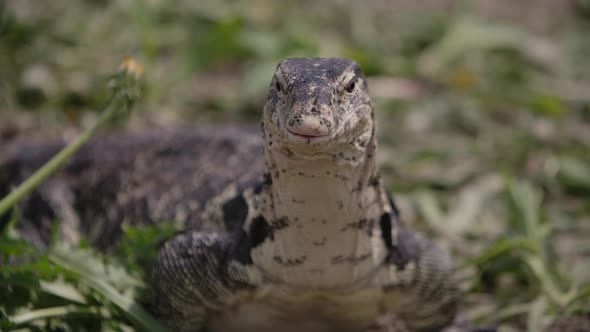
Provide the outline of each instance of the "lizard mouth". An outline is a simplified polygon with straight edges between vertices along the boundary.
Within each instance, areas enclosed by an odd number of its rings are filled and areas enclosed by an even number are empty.
[[[287,129],[287,132],[288,138],[291,142],[296,143],[303,144],[320,143],[329,140],[330,136],[331,135],[319,135],[301,134]]]

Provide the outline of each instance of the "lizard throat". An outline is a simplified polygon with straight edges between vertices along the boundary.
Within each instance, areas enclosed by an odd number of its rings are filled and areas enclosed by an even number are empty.
[[[367,277],[383,259],[383,244],[372,240],[379,238],[379,217],[390,209],[385,192],[381,187],[375,161],[376,144],[375,133],[371,129],[371,136],[361,155],[353,162],[336,158],[301,158],[285,152],[279,147],[265,149],[266,172],[264,189],[260,194],[258,207],[260,214],[270,223],[274,237],[253,250],[252,257],[256,264],[274,278],[289,284],[314,288],[348,287]]]

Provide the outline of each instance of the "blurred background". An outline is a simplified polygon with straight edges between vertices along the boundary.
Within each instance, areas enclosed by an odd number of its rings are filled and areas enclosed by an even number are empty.
[[[369,88],[378,114],[381,167],[390,189],[396,193],[407,222],[438,239],[456,256],[457,274],[466,295],[466,315],[483,325],[500,325],[500,331],[539,331],[558,316],[589,313],[590,307],[590,83],[590,0],[493,0],[455,1],[451,0],[287,1],[104,0],[68,1],[9,0],[0,3],[0,142],[28,137],[49,137],[68,140],[95,120],[109,93],[105,88],[108,76],[126,55],[134,57],[144,65],[146,92],[130,120],[110,130],[145,131],[161,127],[195,127],[217,123],[257,123],[271,77],[278,60],[288,57],[348,57],[358,61],[369,78]]]

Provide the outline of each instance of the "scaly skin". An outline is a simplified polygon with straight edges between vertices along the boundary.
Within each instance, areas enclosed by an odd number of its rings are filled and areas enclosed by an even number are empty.
[[[256,183],[262,174],[263,162],[258,156],[262,151],[261,139],[256,128],[215,127],[194,129],[152,130],[146,133],[120,134],[96,137],[84,147],[57,173],[19,204],[19,228],[26,239],[42,247],[51,239],[52,227],[56,220],[60,221],[60,240],[75,243],[81,238],[88,239],[95,247],[108,248],[117,243],[123,222],[134,224],[149,224],[165,221],[174,221],[182,227],[212,230],[226,230],[224,225],[206,223],[200,217],[208,200],[222,192],[246,184]],[[20,183],[63,147],[63,143],[52,141],[18,141],[0,144],[0,196],[7,194],[10,188]],[[0,229],[9,216],[0,219]],[[251,165],[247,169],[241,165]]]
[[[265,168],[263,179],[257,187],[235,188],[207,207],[208,214],[205,218],[210,224],[237,225],[232,231],[209,232],[193,230],[167,241],[159,252],[151,280],[152,311],[170,326],[179,331],[360,331],[373,329],[379,317],[386,315],[393,317],[395,331],[436,331],[449,324],[455,318],[458,296],[451,274],[452,266],[448,255],[423,237],[408,230],[401,222],[396,208],[381,184],[375,161],[377,149],[374,114],[364,76],[356,63],[346,59],[287,59],[280,63],[271,82],[262,122]]]

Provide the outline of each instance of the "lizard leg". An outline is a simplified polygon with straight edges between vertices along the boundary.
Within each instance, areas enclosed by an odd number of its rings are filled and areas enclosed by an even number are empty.
[[[453,266],[450,257],[447,252],[420,234],[410,231],[398,222],[390,239],[389,254],[385,267],[376,275],[375,283],[383,288],[383,307],[386,311],[395,313],[411,331],[438,331],[452,323],[458,311],[459,299],[459,292],[453,276]]]
[[[207,319],[211,313],[222,310],[236,292],[256,288],[250,282],[251,275],[247,267],[247,262],[242,263],[243,259],[234,253],[240,242],[227,233],[207,233],[192,231],[177,236],[167,241],[159,251],[152,271],[149,307],[154,314],[166,324],[175,330],[181,332],[201,332],[207,328]]]

